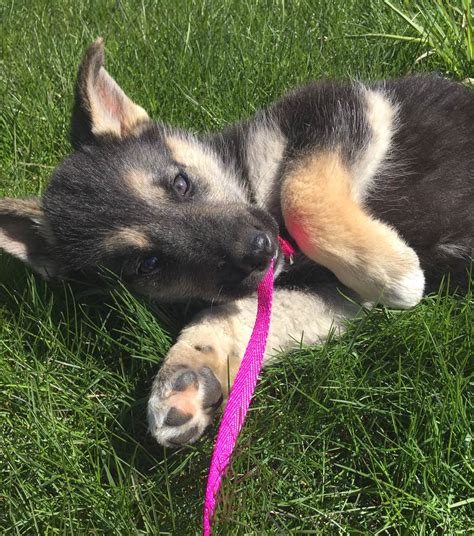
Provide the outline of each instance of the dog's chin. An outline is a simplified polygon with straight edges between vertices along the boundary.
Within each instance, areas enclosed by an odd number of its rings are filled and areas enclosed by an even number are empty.
[[[265,269],[253,272],[248,276],[237,284],[229,284],[223,283],[221,287],[220,286],[219,296],[216,301],[224,302],[243,298],[256,294],[259,285],[268,271],[269,267]],[[280,274],[284,266],[284,259],[279,250],[279,252],[273,261],[274,263],[274,280]]]
[[[268,271],[269,265],[266,269],[255,271],[243,279],[236,283],[229,283],[229,281],[223,281],[215,298],[213,301],[224,303],[229,301],[241,299],[256,294],[259,285]],[[274,280],[279,276],[281,272],[285,270],[285,259],[280,248],[279,248],[273,260]]]
[[[262,274],[253,276],[244,282],[238,285],[228,286],[223,286],[220,290],[217,300],[223,302],[235,300],[244,298],[255,294],[257,290],[259,284],[263,278],[265,272],[262,272]]]

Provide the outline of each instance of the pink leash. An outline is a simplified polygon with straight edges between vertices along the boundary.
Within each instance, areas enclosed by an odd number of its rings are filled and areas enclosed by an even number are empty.
[[[203,532],[204,536],[211,536],[211,519],[215,510],[216,500],[223,477],[229,464],[240,431],[243,425],[257,382],[262,365],[270,325],[273,287],[273,260],[270,268],[259,285],[257,292],[258,302],[257,315],[251,336],[239,369],[230,392],[217,435],[208,475],[204,507]],[[294,252],[292,246],[279,237],[280,246],[285,257],[290,257]]]

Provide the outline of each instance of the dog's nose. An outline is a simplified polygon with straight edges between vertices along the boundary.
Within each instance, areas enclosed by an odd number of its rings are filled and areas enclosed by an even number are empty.
[[[270,261],[274,255],[276,250],[269,236],[264,232],[260,231],[256,231],[251,233],[248,239],[248,249],[242,260],[242,268],[250,273],[255,270],[259,269],[263,270],[268,266]]]
[[[257,254],[268,252],[271,250],[271,243],[270,239],[267,234],[263,232],[258,232],[254,237],[251,243],[253,252]]]

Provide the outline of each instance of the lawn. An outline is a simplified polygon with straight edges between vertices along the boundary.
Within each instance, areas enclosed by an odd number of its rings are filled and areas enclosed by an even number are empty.
[[[473,77],[473,34],[470,2],[354,0],[334,1],[191,0],[145,1],[2,0],[0,18],[3,45],[0,78],[0,195],[17,196],[40,195],[54,166],[69,150],[67,135],[75,72],[84,48],[100,34],[106,38],[108,69],[132,97],[156,118],[198,131],[213,129],[250,114],[305,79],[326,77],[372,79],[433,70],[463,81]],[[406,312],[378,309],[352,324],[344,338],[288,354],[265,371],[223,489],[216,519],[216,534],[472,534],[474,502],[472,428],[474,295],[455,297],[443,290]],[[160,448],[146,435],[145,406],[151,379],[187,314],[179,309],[140,301],[121,289],[106,291],[87,286],[48,285],[28,273],[18,262],[0,255],[0,532],[7,534],[199,534],[206,473],[216,428],[197,444],[174,451]]]

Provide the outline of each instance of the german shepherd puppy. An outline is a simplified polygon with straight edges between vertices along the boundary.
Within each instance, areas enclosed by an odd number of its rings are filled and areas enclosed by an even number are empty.
[[[463,86],[434,76],[418,76],[374,84],[314,82],[295,90],[251,119],[227,127],[221,132],[199,136],[149,120],[147,113],[127,97],[103,67],[103,42],[99,39],[87,51],[78,74],[71,134],[73,152],[57,167],[42,199],[4,199],[0,201],[0,247],[19,258],[48,279],[92,272],[101,266],[114,270],[132,289],[162,301],[201,299],[215,305],[202,311],[182,332],[156,377],[149,402],[149,423],[152,434],[162,445],[175,446],[195,441],[203,432],[235,376],[255,318],[255,290],[273,258],[277,284],[268,349],[290,348],[297,340],[312,344],[325,339],[331,330],[343,330],[345,321],[357,315],[358,307],[340,294],[338,287],[362,302],[379,302],[398,309],[414,306],[425,293],[436,289],[443,275],[449,273],[454,286],[464,287],[474,244],[474,93]],[[278,234],[295,241],[300,251],[291,266],[284,260],[278,245]]]

